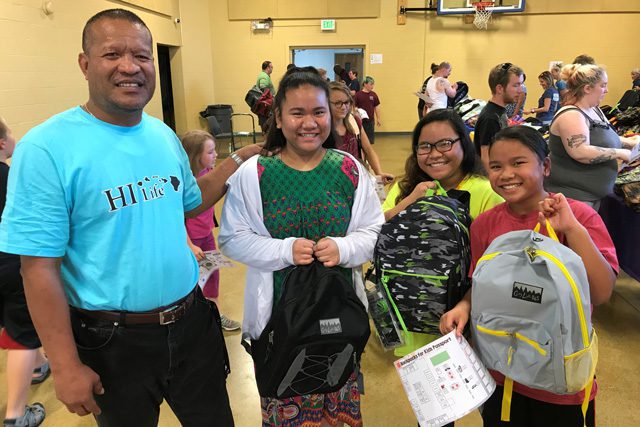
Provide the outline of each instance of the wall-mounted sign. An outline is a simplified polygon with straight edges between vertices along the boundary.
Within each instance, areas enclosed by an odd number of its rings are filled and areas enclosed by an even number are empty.
[[[336,29],[336,24],[335,19],[322,19],[321,22],[321,30],[324,31],[335,31]]]

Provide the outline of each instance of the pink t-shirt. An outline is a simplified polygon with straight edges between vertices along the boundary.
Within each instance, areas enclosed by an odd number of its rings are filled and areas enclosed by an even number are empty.
[[[186,219],[186,227],[188,235],[192,240],[206,237],[211,234],[214,227],[214,212],[215,206],[214,206],[204,211],[195,217]],[[211,168],[205,168],[198,174],[198,178],[211,171]]]
[[[472,261],[469,276],[473,274],[477,262],[492,241],[501,235],[515,230],[532,230],[538,222],[538,213],[534,212],[524,215],[518,215],[511,211],[506,203],[502,203],[478,216],[472,223],[470,232]],[[571,199],[567,199],[576,219],[586,228],[594,243],[617,274],[619,270],[619,266],[614,245],[600,216],[589,206],[581,202]],[[513,382],[513,391],[530,398],[549,403],[565,405],[581,405],[584,399],[584,391],[570,395],[560,395],[545,391],[531,388],[518,383]],[[498,384],[503,385],[505,376],[496,371],[490,370],[491,374]],[[590,400],[597,396],[597,384],[595,380],[591,393]],[[560,242],[566,245],[566,237],[561,233],[557,233]],[[546,235],[546,230],[543,226],[541,233]]]

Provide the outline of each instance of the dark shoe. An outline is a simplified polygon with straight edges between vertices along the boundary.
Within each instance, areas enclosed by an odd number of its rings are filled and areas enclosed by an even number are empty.
[[[12,419],[5,419],[3,423],[5,427],[9,426],[14,427],[35,427],[40,425],[44,420],[46,415],[44,407],[41,403],[34,403],[33,405],[29,405],[25,407],[25,413],[20,417]]]
[[[50,367],[48,362],[44,362],[40,367],[34,369],[33,372],[35,376],[32,377],[31,383],[32,385],[39,384],[45,381],[49,376],[51,372]]]

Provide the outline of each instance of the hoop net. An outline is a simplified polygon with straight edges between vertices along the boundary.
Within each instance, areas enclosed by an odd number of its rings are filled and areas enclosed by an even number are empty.
[[[475,17],[473,22],[477,29],[487,29],[488,24],[491,19],[492,13],[492,9],[488,9],[494,5],[494,1],[483,1],[471,3],[475,9]]]

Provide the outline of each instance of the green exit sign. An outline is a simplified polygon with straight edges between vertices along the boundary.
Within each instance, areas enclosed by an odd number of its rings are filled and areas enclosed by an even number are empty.
[[[336,27],[336,24],[334,19],[325,19],[321,20],[321,30],[324,31],[335,31]]]

